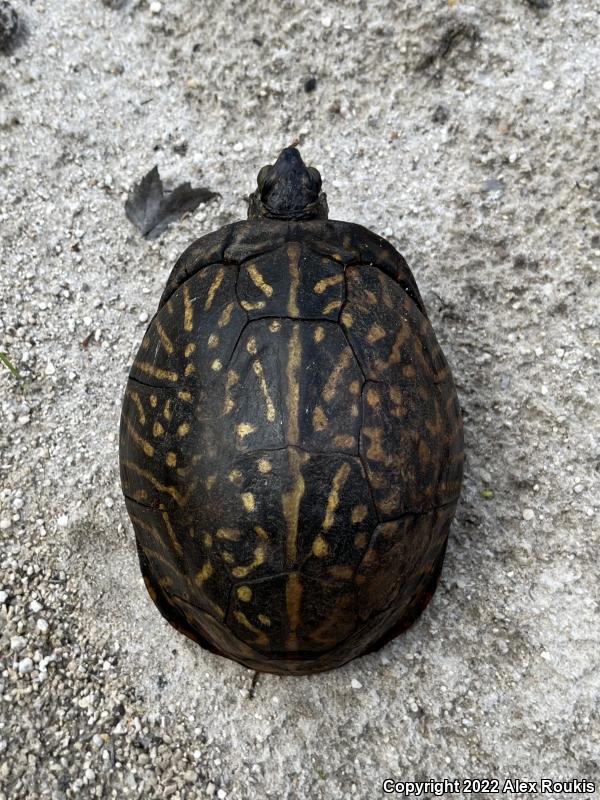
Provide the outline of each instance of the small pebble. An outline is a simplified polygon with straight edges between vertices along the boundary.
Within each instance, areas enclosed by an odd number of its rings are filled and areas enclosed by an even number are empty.
[[[216,789],[215,783],[209,782],[206,787],[205,792],[206,795],[210,797],[214,796]]]
[[[92,743],[95,749],[100,749],[104,746],[104,741],[102,737],[98,734],[94,734],[92,738]]]
[[[331,27],[332,23],[332,17],[328,15],[322,17],[322,25],[327,29]]]
[[[104,499],[104,501],[105,505],[109,508],[112,508],[114,505],[114,501],[112,497],[108,496]]]
[[[531,509],[524,509],[522,513],[523,518],[525,521],[529,521],[533,520],[535,515],[533,510]]]
[[[153,14],[160,14],[162,10],[162,3],[157,0],[154,0],[150,5],[150,12]]]
[[[363,688],[362,683],[355,678],[354,677],[351,681],[351,687],[356,690],[361,689]]]
[[[225,800],[223,799],[227,797],[226,791],[222,789],[219,789],[217,792],[217,796],[219,799],[220,800]]]
[[[22,675],[30,673],[33,669],[33,662],[31,658],[27,657],[19,661],[18,668],[18,672]]]
[[[582,484],[577,484],[576,486],[575,484],[574,491],[577,494],[583,493],[584,487]]]
[[[9,518],[3,518],[0,522],[0,530],[6,530],[10,528],[11,524],[11,519]]]
[[[2,605],[6,602],[8,598],[8,594],[4,591],[0,591],[0,605]]]
[[[29,605],[30,610],[34,613],[37,613],[42,610],[43,606],[36,600],[32,600]]]
[[[39,618],[36,623],[36,627],[40,632],[45,633],[48,631],[48,627],[49,627],[48,623],[45,619],[41,618]]]
[[[66,515],[62,515],[58,517],[57,523],[59,527],[67,527],[68,523],[68,516]]]
[[[138,318],[141,323],[145,323],[147,322],[149,318],[149,314],[145,311],[140,313]]]
[[[10,640],[10,647],[11,651],[15,652],[19,652],[21,650],[26,646],[27,642],[25,638],[21,636],[13,636]]]
[[[244,147],[244,145],[240,142],[236,142],[233,146],[233,149],[235,152],[239,152],[243,151]]]
[[[88,767],[85,771],[85,777],[88,782],[93,782],[95,779],[95,773],[93,769],[89,768]]]
[[[45,369],[45,374],[48,376],[54,375],[56,373],[56,369],[52,363],[53,362],[48,362]]]

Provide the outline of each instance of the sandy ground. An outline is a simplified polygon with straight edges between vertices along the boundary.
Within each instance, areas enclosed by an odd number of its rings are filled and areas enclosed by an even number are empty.
[[[0,57],[0,347],[20,370],[20,381],[0,369],[0,798],[360,798],[380,797],[384,778],[600,778],[600,678],[598,474],[598,264],[600,252],[600,10],[591,0],[554,1],[545,11],[524,0],[484,4],[380,1],[314,4],[303,2],[126,2],[120,10],[98,0],[14,1],[25,29],[18,47]],[[119,491],[117,450],[120,404],[129,365],[176,256],[193,238],[243,216],[258,168],[297,137],[304,159],[321,169],[332,217],[359,222],[388,237],[409,259],[455,376],[465,417],[467,456],[465,483],[440,587],[431,606],[410,632],[381,651],[329,674],[293,679],[262,675],[251,692],[253,673],[192,645],[161,619],[141,584],[131,527]],[[222,193],[150,244],[123,215],[126,190],[155,164],[172,184],[189,179]]]

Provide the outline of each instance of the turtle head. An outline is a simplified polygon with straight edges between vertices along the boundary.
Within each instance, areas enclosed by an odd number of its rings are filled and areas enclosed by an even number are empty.
[[[257,180],[258,188],[250,197],[250,203],[248,211],[248,218],[269,218],[293,220],[322,218],[326,220],[328,212],[326,196],[321,190],[321,176],[317,169],[305,165],[298,150],[294,147],[286,147],[280,154],[275,164],[262,167],[258,174]]]

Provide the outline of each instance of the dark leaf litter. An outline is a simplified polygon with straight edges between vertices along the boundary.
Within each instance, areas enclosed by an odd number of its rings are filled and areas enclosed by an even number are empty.
[[[125,205],[125,212],[128,219],[139,229],[143,236],[149,239],[159,238],[170,225],[185,214],[194,211],[199,205],[221,195],[204,187],[192,188],[190,181],[181,184],[171,191],[165,191],[156,165],[141,181],[133,186],[128,195]]]

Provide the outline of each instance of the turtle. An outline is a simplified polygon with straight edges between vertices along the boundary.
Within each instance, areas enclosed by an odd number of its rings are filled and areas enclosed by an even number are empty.
[[[249,196],[248,219],[231,223],[194,241],[176,261],[130,370],[122,407],[120,434],[120,474],[127,510],[134,528],[141,571],[150,597],[172,626],[203,647],[254,670],[289,675],[303,675],[333,669],[365,653],[375,651],[409,627],[428,604],[436,588],[461,487],[464,454],[461,412],[450,367],[437,341],[416,282],[405,260],[389,242],[359,224],[330,220],[320,174],[291,145],[258,173],[256,190]]]

